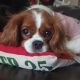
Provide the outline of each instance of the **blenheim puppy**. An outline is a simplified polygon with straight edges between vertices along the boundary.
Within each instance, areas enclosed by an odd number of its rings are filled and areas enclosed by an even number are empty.
[[[26,10],[13,16],[12,17],[11,19],[5,27],[3,32],[1,36],[1,44],[3,44],[13,46],[17,46],[22,45],[25,49],[27,52],[32,53],[39,53],[48,51],[60,53],[64,53],[66,52],[70,53],[79,54],[80,52],[80,24],[78,20],[61,14],[53,11],[47,7],[46,7],[42,5],[36,5],[32,6]]]

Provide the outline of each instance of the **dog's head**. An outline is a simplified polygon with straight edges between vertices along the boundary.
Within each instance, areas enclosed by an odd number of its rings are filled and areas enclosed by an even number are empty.
[[[1,37],[1,43],[8,45],[18,46],[18,45],[22,44],[22,45],[26,50],[27,52],[32,53],[39,53],[49,51],[59,52],[64,50],[65,36],[63,28],[63,26],[60,22],[58,18],[57,16],[56,18],[56,13],[55,13],[50,9],[44,6],[40,5],[36,5],[29,8],[29,9],[18,14],[14,15],[5,27]]]

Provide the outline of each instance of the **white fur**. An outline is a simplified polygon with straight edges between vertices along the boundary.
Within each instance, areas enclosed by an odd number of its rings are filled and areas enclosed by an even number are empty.
[[[29,8],[27,9],[29,10],[38,8],[39,9],[43,10],[47,12],[51,15],[55,15],[54,14],[53,10],[52,10],[49,8],[45,6],[41,5],[34,5]]]
[[[42,17],[41,13],[37,13],[34,9],[34,11],[32,11],[34,18],[36,25],[37,29],[39,29],[41,25],[42,21]]]
[[[33,37],[28,40],[25,41],[23,45],[26,51],[32,54],[33,53],[37,53],[46,52],[47,50],[47,46],[45,45],[43,46],[41,51],[34,51],[32,47],[32,43],[36,40],[38,40],[43,41],[43,40],[37,31],[33,36]]]
[[[77,36],[72,39],[68,42],[66,43],[66,47],[74,53],[73,56],[74,60],[79,63],[80,63],[80,56],[74,55],[76,54],[80,54],[80,35],[78,36]]]
[[[72,39],[68,42],[67,41],[66,47],[72,51],[76,54],[80,54],[80,37],[76,37]]]

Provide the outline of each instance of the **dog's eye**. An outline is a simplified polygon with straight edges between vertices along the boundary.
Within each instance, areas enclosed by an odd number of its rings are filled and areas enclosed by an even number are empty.
[[[22,32],[22,34],[26,35],[30,35],[31,34],[30,30],[26,29],[23,29]]]
[[[51,37],[51,33],[52,35],[51,31],[46,31],[44,35],[45,38],[47,38]]]

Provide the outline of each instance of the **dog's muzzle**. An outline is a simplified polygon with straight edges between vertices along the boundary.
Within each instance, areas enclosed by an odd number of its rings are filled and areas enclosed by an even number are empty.
[[[33,49],[36,50],[41,50],[43,46],[43,42],[39,40],[35,40],[32,44]]]

